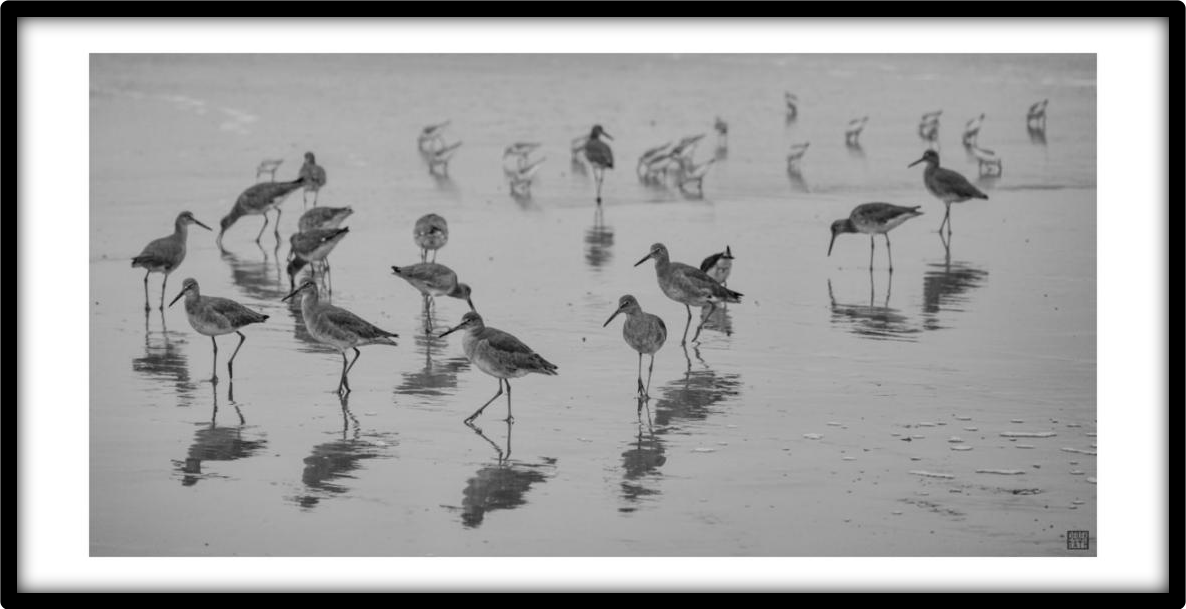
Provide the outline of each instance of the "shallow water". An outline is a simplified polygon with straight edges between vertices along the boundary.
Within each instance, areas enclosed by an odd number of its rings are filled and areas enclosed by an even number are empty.
[[[1095,72],[1091,56],[93,56],[91,85],[91,554],[95,556],[288,555],[333,556],[815,556],[1096,555]],[[353,205],[349,234],[331,255],[332,302],[400,335],[399,347],[367,346],[351,373],[348,401],[335,395],[341,356],[311,340],[296,307],[279,301],[290,289],[283,262],[303,204],[299,191],[284,203],[279,246],[270,227],[257,247],[258,217],[245,218],[228,231],[221,254],[209,232],[191,229],[188,257],[167,283],[166,302],[193,276],[206,294],[230,297],[272,317],[248,329],[231,384],[224,365],[237,339],[219,338],[219,384],[211,384],[211,341],[190,328],[180,304],[159,313],[160,274],[148,281],[153,311],[144,315],[143,273],[128,262],[148,240],[166,235],[183,208],[214,229],[265,158],[284,158],[276,179],[293,179],[307,149],[329,173],[321,205]],[[489,325],[511,332],[558,366],[560,375],[512,380],[515,424],[507,426],[504,394],[469,429],[461,421],[497,392],[497,382],[464,360],[459,337],[425,337],[420,296],[389,268],[418,261],[411,225],[428,211],[447,217],[451,240],[438,256],[472,286],[474,303]],[[687,312],[658,291],[653,262],[633,267],[655,241],[667,244],[674,260],[693,264],[730,244],[737,259],[728,284],[745,298],[710,318],[698,345],[679,346]],[[935,234],[944,210],[922,187],[917,117],[940,107],[943,164],[974,177],[978,169],[959,144],[959,126],[984,111],[980,143],[1005,159],[1002,177],[980,182],[991,199],[953,205],[951,242]],[[646,147],[704,132],[696,158],[718,157],[699,195],[639,183],[634,162]],[[650,400],[640,418],[634,394],[637,356],[621,339],[621,319],[601,327],[627,292],[664,319],[671,335],[655,360]],[[878,237],[872,273],[866,237],[844,234],[826,257],[830,222],[872,199],[922,206],[925,214],[892,231],[894,272],[887,272],[884,241]],[[599,121],[614,138],[617,167],[606,177],[604,213],[594,214],[592,176],[569,159],[568,142]],[[528,196],[510,196],[499,162],[503,147],[516,140],[538,140],[548,158]],[[448,138],[465,142],[444,176],[430,176],[414,142],[421,126],[451,118]],[[1023,119],[1028,104],[1049,97],[1046,137],[1030,138]],[[465,302],[440,297],[431,318],[437,332],[460,321]],[[842,131],[849,118],[870,115],[860,150],[845,148]],[[788,174],[784,158],[790,143],[812,142],[796,174]],[[726,151],[716,152],[711,122],[718,113],[731,124]],[[1091,531],[1090,551],[1067,551],[1068,530]],[[796,121],[783,117],[783,90],[797,91],[802,106]]]

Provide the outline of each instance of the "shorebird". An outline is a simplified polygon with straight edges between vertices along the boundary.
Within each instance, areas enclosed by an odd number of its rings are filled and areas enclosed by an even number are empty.
[[[845,131],[845,144],[851,147],[859,147],[859,138],[868,121],[868,115],[860,118],[849,121]]]
[[[942,110],[937,111],[924,113],[921,118],[919,123],[918,132],[921,139],[933,142],[938,140],[939,120]]]
[[[848,218],[836,220],[831,226],[831,239],[828,251],[829,257],[837,235],[844,233],[864,233],[870,235],[870,272],[873,267],[874,243],[874,234],[884,234],[886,242],[887,254],[889,258],[889,272],[893,272],[892,253],[888,236],[889,231],[911,218],[923,214],[919,210],[921,206],[907,207],[881,202],[872,202],[858,205],[851,212]]]
[[[636,169],[636,173],[641,180],[645,181],[654,180],[659,168],[669,159],[669,150],[673,143],[669,141],[661,145],[648,149],[639,157]]]
[[[797,117],[798,109],[797,110],[798,101],[797,96],[789,92],[784,93],[786,107],[787,119],[792,120]]]
[[[503,393],[503,382],[506,384],[508,415],[505,420],[509,423],[514,421],[511,411],[511,391],[509,379],[521,377],[533,372],[548,375],[557,375],[557,366],[549,362],[513,335],[485,325],[481,316],[474,311],[466,312],[458,325],[439,335],[443,337],[462,329],[466,330],[463,340],[463,349],[468,360],[484,372],[499,379],[499,390],[492,398],[465,420],[467,424],[480,415],[485,408]]]
[[[186,278],[183,282],[182,289],[170,303],[170,307],[179,299],[185,296],[185,308],[188,320],[196,332],[211,337],[213,349],[213,375],[211,381],[217,383],[217,347],[216,336],[234,333],[239,334],[240,340],[227,363],[228,373],[233,381],[233,361],[245,339],[245,335],[239,330],[245,326],[265,321],[269,316],[252,310],[237,302],[226,298],[201,295],[198,282],[192,278]]]
[[[350,206],[336,208],[332,207],[314,207],[304,212],[298,222],[298,230],[302,232],[317,229],[336,228],[354,212]]]
[[[443,131],[451,122],[449,119],[442,122],[425,126],[422,130],[418,137],[418,147],[421,152],[428,152],[438,149],[444,146]]]
[[[717,159],[713,157],[702,163],[697,164],[689,158],[680,157],[680,170],[678,176],[678,185],[681,190],[686,192],[689,185],[695,184],[699,192],[703,194],[703,180],[706,175],[713,164]]]
[[[619,300],[619,306],[603,325],[603,329],[617,316],[624,313],[627,317],[622,332],[625,342],[639,354],[638,373],[638,394],[640,398],[649,398],[649,387],[653,371],[654,355],[664,344],[667,336],[667,331],[663,320],[656,315],[644,312],[635,297],[631,295],[623,295]],[[645,353],[651,356],[646,385],[644,386],[641,376],[642,357]],[[640,399],[638,412],[641,412],[642,404]]]
[[[430,299],[434,302],[434,296],[447,296],[465,300],[469,306],[471,310],[475,310],[471,297],[471,289],[467,284],[459,282],[457,275],[453,270],[444,265],[431,262],[422,262],[401,267],[397,266],[392,266],[394,274],[402,278],[422,293],[425,300],[425,307],[426,313]],[[431,316],[426,316],[425,332],[431,332]]]
[[[317,205],[319,191],[327,182],[325,170],[320,165],[316,164],[313,152],[306,152],[304,156],[304,163],[300,170],[299,175],[304,181],[303,202],[307,205],[307,195],[310,191],[314,193],[314,206]]]
[[[703,271],[715,280],[723,285],[727,285],[727,280],[731,272],[732,264],[734,257],[731,253],[731,248],[727,246],[726,251],[715,253],[705,258],[700,265],[700,270]]]
[[[272,182],[275,180],[275,172],[279,165],[283,163],[283,159],[263,159],[257,167],[256,179],[258,180],[261,174],[270,174]]]
[[[515,142],[507,147],[504,151],[503,158],[515,157],[520,168],[527,164],[529,155],[543,144],[536,142]]]
[[[290,248],[289,261],[286,269],[290,279],[290,289],[294,289],[295,283],[295,277],[304,266],[317,262],[324,262],[328,270],[327,256],[346,235],[350,227],[341,228],[315,229],[294,233],[290,239]]]
[[[286,301],[299,293],[303,293],[301,304],[302,315],[307,331],[316,340],[340,351],[343,361],[343,368],[337,392],[341,394],[351,392],[346,376],[361,354],[357,347],[374,344],[397,346],[396,342],[390,339],[397,338],[397,334],[383,330],[342,308],[320,302],[317,286],[313,281],[305,280],[300,286],[281,300]],[[356,355],[347,366],[346,352],[349,349],[353,349]]]
[[[805,142],[803,143],[792,144],[788,152],[787,158],[788,170],[797,167],[798,163],[805,154],[811,142]]]
[[[944,225],[947,225],[949,236],[951,232],[949,217],[951,204],[966,201],[973,198],[988,199],[988,196],[975,187],[962,175],[952,170],[941,167],[939,155],[935,150],[930,149],[925,151],[922,157],[909,165],[910,167],[925,161],[927,165],[923,175],[925,187],[931,194],[944,202],[946,207],[945,216],[938,230],[942,231]]]
[[[524,165],[520,165],[517,169],[508,173],[509,183],[512,193],[521,193],[529,190],[534,178],[540,167],[547,157],[543,156]]]
[[[462,143],[460,140],[452,144],[444,144],[442,139],[442,146],[438,149],[432,151],[428,153],[428,161],[430,173],[436,173],[437,167],[442,168],[444,174],[448,174],[448,163]]]
[[[1048,98],[1031,105],[1027,112],[1027,127],[1032,130],[1044,130],[1046,125],[1046,107],[1048,103]]]
[[[164,305],[163,300],[168,275],[176,269],[185,258],[186,250],[187,228],[189,224],[196,224],[206,229],[211,230],[208,226],[195,219],[190,211],[182,211],[175,220],[175,229],[172,235],[156,239],[146,245],[140,254],[132,259],[131,266],[145,268],[146,272],[144,279],[145,297],[145,311],[150,309],[148,294],[148,276],[153,272],[159,272],[164,275],[161,292],[161,299],[159,309],[163,312]]]
[[[430,249],[433,253],[433,259],[435,263],[436,251],[445,246],[449,238],[447,222],[441,215],[430,213],[419,218],[414,227],[414,241],[421,251],[421,262],[427,261],[427,255]]]
[[[596,201],[599,206],[601,202],[601,190],[605,169],[613,169],[613,154],[611,148],[603,141],[598,138],[603,135],[610,139],[614,138],[605,132],[601,125],[597,123],[592,129],[584,147],[585,156],[592,166],[597,187]]]
[[[998,177],[1002,175],[1002,158],[992,150],[982,148],[974,146],[969,149],[978,162],[978,173],[980,177],[993,176]]]
[[[267,211],[276,210],[275,236],[279,243],[279,223],[281,211],[279,206],[291,193],[300,188],[305,182],[305,178],[299,176],[296,180],[289,182],[267,182],[256,184],[248,188],[239,195],[231,211],[220,221],[220,233],[215,241],[222,250],[222,239],[227,229],[231,226],[240,218],[247,215],[263,215],[265,221],[255,241],[258,244],[269,221],[267,215]]]
[[[704,316],[692,340],[696,342],[704,323],[716,308],[717,303],[731,302],[738,303],[742,294],[728,289],[699,269],[686,264],[670,261],[668,250],[662,243],[654,243],[648,254],[633,266],[637,267],[647,260],[654,258],[658,283],[661,289],[669,298],[685,305],[688,315],[681,346],[686,344],[686,336],[692,316],[691,306],[702,307],[710,304],[709,312]]]
[[[965,147],[973,147],[977,144],[978,134],[986,115],[982,113],[977,117],[972,119],[967,122],[962,137],[962,142]]]

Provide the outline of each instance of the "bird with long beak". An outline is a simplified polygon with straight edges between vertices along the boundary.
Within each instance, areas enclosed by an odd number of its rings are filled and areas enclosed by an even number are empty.
[[[874,234],[881,234],[885,236],[887,252],[889,259],[889,272],[893,272],[892,259],[888,231],[896,227],[909,219],[922,214],[919,210],[921,206],[908,207],[879,202],[859,204],[852,211],[848,218],[836,220],[831,226],[831,238],[828,251],[829,257],[837,235],[845,233],[860,233],[869,234],[871,247],[870,258],[870,272],[873,267],[874,243]]]
[[[670,261],[668,250],[662,243],[654,243],[648,254],[634,265],[636,267],[653,258],[656,262],[655,266],[659,288],[670,298],[686,306],[688,315],[681,346],[686,345],[686,336],[692,316],[691,306],[702,307],[709,304],[709,310],[703,317],[692,340],[696,342],[705,322],[712,314],[719,303],[739,303],[742,294],[726,288],[706,273],[695,267],[686,264]]]
[[[605,169],[612,169],[614,165],[612,149],[603,141],[598,138],[603,135],[612,141],[612,136],[603,130],[601,125],[597,123],[592,129],[584,147],[585,156],[592,166],[597,187],[596,201],[599,206],[601,202],[601,190]]]
[[[941,232],[945,224],[948,229],[948,235],[951,236],[950,213],[950,205],[976,198],[988,200],[988,196],[973,185],[960,173],[940,166],[940,158],[938,152],[932,149],[927,149],[922,157],[907,166],[912,167],[925,161],[926,165],[923,176],[924,185],[931,194],[945,203],[946,210],[944,219],[939,228]]]
[[[467,424],[480,415],[487,406],[503,393],[503,382],[506,386],[508,414],[505,422],[512,423],[510,378],[518,378],[533,372],[548,375],[557,375],[557,366],[549,362],[513,335],[485,325],[481,316],[473,310],[465,314],[459,324],[437,336],[442,338],[459,330],[466,330],[463,339],[463,350],[468,360],[484,372],[499,379],[499,391],[480,408],[464,420]]]
[[[188,320],[196,332],[211,337],[213,349],[213,374],[211,381],[217,384],[217,347],[216,336],[234,333],[239,334],[240,340],[227,363],[228,373],[233,381],[233,361],[245,339],[245,335],[239,331],[242,327],[267,320],[269,316],[252,310],[237,302],[223,297],[203,296],[200,292],[199,283],[191,277],[183,281],[182,289],[169,304],[170,307],[185,295],[185,308]]]
[[[639,354],[638,371],[638,395],[640,399],[638,409],[641,414],[643,399],[649,399],[649,388],[654,362],[654,355],[664,344],[668,334],[663,320],[656,315],[644,312],[635,297],[631,295],[623,295],[619,300],[619,306],[603,325],[603,329],[620,314],[626,315],[622,333],[625,342]],[[644,386],[641,375],[642,357],[644,353],[651,356],[646,385]]]
[[[395,265],[391,267],[395,275],[403,279],[421,292],[425,301],[425,332],[432,332],[431,318],[428,314],[429,302],[435,303],[434,296],[447,296],[465,300],[472,311],[476,311],[471,298],[471,288],[467,284],[459,282],[456,272],[445,265],[431,262],[423,262],[400,267]]]
[[[284,297],[281,301],[286,301],[302,293],[301,305],[302,317],[308,332],[316,340],[338,350],[342,354],[343,368],[337,390],[339,394],[351,392],[347,377],[349,371],[360,356],[358,347],[373,344],[397,346],[396,342],[390,339],[397,338],[398,334],[383,330],[364,320],[348,310],[325,303],[320,302],[317,285],[312,280],[305,280],[300,286]],[[346,352],[349,348],[354,350],[356,356],[347,364]]]
[[[158,272],[163,274],[160,303],[158,308],[163,311],[164,305],[163,301],[168,277],[185,259],[188,225],[195,224],[210,231],[210,227],[199,221],[188,211],[183,211],[175,218],[175,230],[171,235],[153,240],[145,246],[141,253],[132,259],[131,266],[145,268],[144,284],[145,296],[145,311],[150,310],[148,291],[148,278],[151,273]]]
[[[277,211],[274,232],[279,243],[279,224],[281,212],[279,205],[291,194],[306,184],[306,177],[302,176],[292,182],[265,182],[256,184],[249,187],[240,194],[231,210],[220,222],[220,231],[216,241],[217,245],[222,249],[222,239],[225,233],[239,218],[249,215],[263,215],[265,221],[255,240],[258,244],[269,222],[267,213],[272,210]]]

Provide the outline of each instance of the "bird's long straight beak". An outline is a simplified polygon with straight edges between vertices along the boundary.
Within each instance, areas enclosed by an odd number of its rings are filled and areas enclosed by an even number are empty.
[[[299,288],[295,289],[287,295],[280,300],[283,302],[289,300],[299,292],[301,291]]]
[[[650,259],[654,254],[653,251],[633,265],[634,266],[636,267],[640,265]]]
[[[437,336],[438,338],[442,338],[452,333],[461,328],[465,324],[460,324],[452,328]]]
[[[912,167],[917,164],[923,162],[925,159],[925,157],[919,159],[908,165],[908,167]]]
[[[836,239],[838,233],[833,233],[829,244],[828,252],[828,256],[829,258],[833,247],[835,239]]]
[[[622,308],[618,308],[607,320],[603,325],[603,328],[607,326],[616,316],[622,312]]]
[[[603,130],[602,129],[601,135],[602,135],[611,140],[615,139],[609,134]]]
[[[195,219],[194,218],[194,223],[209,231],[213,230],[208,226],[201,222]]]
[[[186,293],[187,289],[183,288],[169,304],[170,307]]]

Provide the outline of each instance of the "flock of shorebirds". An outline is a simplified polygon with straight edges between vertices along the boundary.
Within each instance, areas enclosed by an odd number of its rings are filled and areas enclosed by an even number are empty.
[[[328,255],[350,230],[339,225],[353,213],[351,207],[317,207],[318,192],[328,182],[313,153],[308,151],[296,181],[275,182],[275,172],[283,159],[266,159],[258,166],[256,178],[269,173],[273,181],[255,183],[240,194],[230,212],[222,218],[216,243],[221,250],[225,232],[243,216],[262,215],[265,221],[255,239],[258,244],[269,223],[268,212],[276,211],[274,233],[279,245],[280,204],[296,190],[302,190],[306,207],[311,194],[313,203],[300,218],[297,233],[291,235],[287,269],[291,290],[282,301],[299,297],[303,322],[312,338],[339,351],[343,363],[337,390],[342,396],[351,391],[347,375],[361,354],[359,347],[376,344],[394,345],[397,334],[380,328],[345,309],[321,300],[315,277],[318,268],[329,271]],[[394,273],[421,292],[425,309],[425,332],[432,332],[429,308],[437,295],[465,300],[470,308],[457,325],[438,334],[439,338],[463,330],[462,346],[467,359],[485,373],[498,379],[499,391],[464,421],[469,424],[506,390],[508,423],[512,421],[510,379],[533,373],[556,375],[558,368],[513,335],[486,325],[474,307],[470,285],[460,282],[456,271],[436,262],[437,251],[448,243],[448,222],[437,214],[426,214],[415,223],[412,236],[421,253],[421,263],[392,267]],[[734,257],[730,248],[705,258],[699,267],[671,261],[667,246],[656,242],[635,266],[654,259],[658,287],[669,298],[685,305],[688,314],[681,345],[686,345],[694,306],[705,311],[692,339],[694,343],[716,307],[739,302],[742,294],[726,287]],[[233,379],[233,361],[246,338],[240,329],[269,318],[231,299],[202,295],[198,281],[187,277],[169,307],[183,297],[187,317],[194,330],[211,338],[215,363],[212,382],[217,382],[217,336],[235,333],[240,339],[226,366]],[[634,295],[623,295],[603,327],[623,314],[623,340],[639,354],[638,381],[639,412],[648,396],[655,353],[666,343],[667,329],[661,317],[644,311]],[[921,212],[919,206],[909,207],[873,201],[856,206],[847,217],[832,222],[828,256],[841,233],[869,234],[872,271],[875,234],[885,236],[890,273],[893,269],[888,232]],[[145,311],[149,310],[148,277],[155,271],[163,275],[159,308],[163,311],[167,278],[185,259],[188,227],[193,224],[212,231],[187,210],[177,215],[173,234],[150,242],[131,264],[144,269]],[[678,174],[678,184],[701,183],[710,163],[695,164],[691,153],[702,134],[647,150],[638,161],[638,178],[651,181],[670,172]],[[951,235],[950,204],[988,197],[957,172],[941,166],[938,152],[930,147],[910,167],[924,162],[923,182],[926,190],[945,204],[943,226]],[[612,139],[601,125],[594,125],[588,135],[572,140],[573,161],[583,156],[594,172],[598,211],[605,171],[614,168],[613,150],[602,138]],[[513,192],[526,188],[545,157],[531,159],[540,143],[517,142],[504,149],[503,166]],[[448,163],[462,142],[447,143],[444,133],[449,120],[422,128],[417,145],[431,172],[446,171]],[[937,140],[939,112],[928,112],[919,125],[919,136],[930,143]],[[1044,129],[1046,99],[1030,107],[1026,126]],[[845,141],[854,144],[868,119],[863,117],[850,123]],[[963,143],[974,143],[983,115],[968,124]],[[798,115],[798,98],[786,92],[787,119]],[[787,161],[794,164],[806,151],[807,143],[793,146]],[[727,137],[728,125],[718,117],[715,122],[720,147]],[[642,380],[643,354],[651,356],[646,383]],[[311,276],[297,284],[296,278],[307,265]]]

